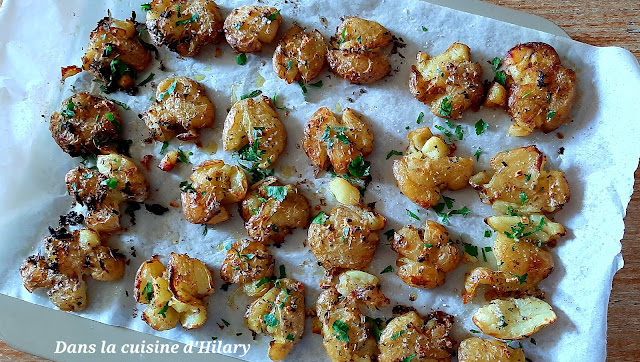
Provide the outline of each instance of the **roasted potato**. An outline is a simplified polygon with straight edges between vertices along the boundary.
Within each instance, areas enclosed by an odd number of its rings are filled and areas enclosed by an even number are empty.
[[[232,244],[227,252],[220,271],[221,279],[226,282],[234,283],[238,283],[249,296],[260,296],[266,293],[273,285],[271,281],[273,275],[274,263],[274,259],[265,245],[257,241],[243,240],[239,240]]]
[[[407,285],[428,289],[437,287],[445,283],[445,277],[447,273],[454,270],[460,262],[460,249],[450,241],[449,235],[444,226],[432,221],[427,221],[425,230],[418,229],[412,226],[406,226],[396,232],[391,243],[391,248],[399,254],[396,263],[398,267],[396,273]]]
[[[234,150],[239,150],[242,159],[248,153],[259,161],[255,161],[257,166],[264,169],[273,165],[278,157],[285,150],[287,138],[286,131],[270,99],[264,95],[256,98],[247,98],[234,103],[225,120],[223,131],[223,147],[225,151]]]
[[[156,98],[142,117],[153,138],[161,142],[168,141],[174,137],[186,141],[197,138],[201,129],[212,127],[215,120],[215,107],[212,101],[207,97],[205,88],[194,80],[184,77],[167,78],[159,83],[156,92]]]
[[[94,280],[111,281],[121,279],[124,274],[125,264],[125,257],[117,251],[101,244],[99,233],[91,229],[84,228],[70,232],[63,228],[54,230],[50,229],[51,235],[44,238],[44,256],[38,255],[29,256],[21,265],[20,272],[24,286],[30,293],[39,288],[48,288],[48,295],[52,303],[62,310],[67,311],[79,311],[85,309],[88,304],[86,291],[85,276],[91,276]]]
[[[435,311],[429,314],[425,319],[412,310],[391,320],[381,334],[379,343],[380,353],[378,360],[381,362],[402,361],[409,359],[413,361],[450,361],[454,351],[455,339],[450,335],[454,320],[453,316],[440,311]]]
[[[341,204],[345,205],[352,206],[360,204],[361,195],[360,190],[348,181],[341,177],[336,177],[331,180],[329,184],[330,190],[333,195]]]
[[[524,240],[540,246],[554,240],[566,235],[566,230],[563,225],[553,221],[543,215],[536,214],[522,216],[516,215],[512,216],[506,215],[497,215],[486,218],[485,222],[501,236],[504,235],[517,242],[521,240]]]
[[[575,98],[577,90],[577,77],[573,70],[562,66],[560,58],[554,48],[548,44],[539,42],[531,42],[517,45],[509,50],[503,61],[504,71],[506,75],[506,87],[508,91],[508,112],[514,122],[508,132],[514,136],[527,136],[535,129],[540,129],[546,133],[551,132],[570,120],[570,114]]]
[[[184,329],[193,329],[201,327],[206,321],[207,315],[207,307],[203,299],[215,292],[212,274],[205,264],[200,261],[185,254],[172,253],[166,269],[155,255],[140,266],[135,279],[134,297],[138,303],[148,304],[142,315],[142,319],[155,330],[162,331],[174,328],[179,320]]]
[[[294,23],[294,26],[288,30],[278,44],[275,50],[272,61],[274,70],[278,77],[285,80],[290,84],[294,82],[300,81],[308,83],[319,75],[324,65],[327,52],[327,45],[323,36],[316,28],[310,33],[305,32],[305,29]]]
[[[466,186],[473,172],[474,164],[473,158],[462,158],[451,155],[452,149],[439,137],[433,135],[427,126],[408,133],[409,145],[403,157],[394,161],[393,168],[394,176],[402,193],[415,203],[424,208],[429,208],[437,204],[443,190],[460,190]]]
[[[289,278],[284,278],[276,281],[274,286],[265,294],[250,305],[245,314],[247,327],[254,333],[264,333],[270,335],[273,339],[270,343],[268,355],[271,360],[278,361],[284,359],[300,340],[304,332],[306,315],[304,297],[304,284]]]
[[[330,215],[326,218],[319,217],[309,226],[308,237],[308,243],[319,264],[325,268],[330,275],[342,269],[352,269],[361,270],[368,267],[375,254],[379,240],[378,231],[383,229],[386,224],[386,218],[363,206],[339,206],[333,208]]]
[[[495,338],[511,340],[520,340],[529,337],[546,326],[554,323],[557,319],[556,315],[549,304],[537,298],[531,297],[523,298],[510,298],[503,300],[497,299],[482,307],[474,314],[473,319],[474,324],[480,328],[482,332]]]
[[[224,31],[227,42],[237,53],[257,53],[261,52],[263,45],[272,42],[276,36],[279,28],[282,22],[282,17],[279,10],[273,7],[249,5],[244,5],[234,9],[224,22]]]
[[[501,84],[497,82],[492,82],[489,88],[483,105],[487,107],[494,108],[502,108],[506,107],[507,101],[507,92],[505,88]]]
[[[389,74],[391,67],[387,57],[381,51],[392,42],[392,36],[390,32],[377,22],[354,17],[347,17],[338,27],[335,35],[331,40],[331,48],[327,54],[327,61],[333,73],[355,84],[369,84],[377,81]]]
[[[134,81],[136,74],[144,71],[151,62],[151,53],[139,40],[134,21],[128,19],[123,21],[109,17],[106,17],[99,21],[97,26],[90,35],[90,41],[82,59],[83,69],[106,83],[104,90],[109,93],[120,88],[134,94],[137,86]]]
[[[459,362],[525,362],[525,357],[522,348],[513,348],[503,341],[495,340],[487,340],[474,337],[463,340],[458,347],[458,358]]]
[[[469,183],[478,191],[481,201],[492,205],[493,209],[502,213],[506,213],[510,210],[525,214],[540,213],[553,213],[558,211],[570,200],[570,189],[563,172],[555,170],[549,171],[543,170],[547,159],[536,146],[528,146],[506,151],[500,152],[491,159],[490,166],[495,171],[492,175],[485,171],[479,173],[470,178]]]
[[[349,108],[345,109],[341,118],[337,118],[329,108],[323,107],[315,112],[305,127],[305,135],[302,141],[302,146],[313,165],[320,170],[326,170],[331,164],[336,173],[347,173],[349,164],[357,157],[369,155],[373,150],[373,144],[374,136],[372,131],[359,114]]]
[[[423,52],[417,52],[417,64],[413,66],[409,83],[411,94],[417,99],[426,104],[431,106],[432,113],[439,117],[450,119],[460,119],[465,111],[470,108],[476,112],[482,103],[484,95],[484,90],[482,80],[482,68],[480,64],[469,61],[471,56],[469,47],[464,44],[455,42],[445,52],[433,57]]]
[[[240,201],[245,198],[248,188],[246,174],[237,166],[229,166],[221,160],[208,160],[197,166],[187,182],[181,183],[181,198],[184,216],[190,223],[213,225],[230,219],[231,215],[227,209],[229,205]]]
[[[105,233],[113,232],[120,229],[119,213],[119,207],[124,201],[143,202],[148,197],[149,185],[146,179],[130,158],[113,153],[97,156],[97,171],[80,167],[70,170],[65,177],[68,193],[74,197],[75,202],[87,207],[88,211],[85,217],[86,224],[94,230]]]
[[[246,198],[241,202],[241,215],[245,223],[247,234],[253,239],[264,244],[277,243],[282,243],[286,235],[291,233],[294,228],[303,228],[309,226],[310,204],[306,197],[292,184],[283,185],[276,177],[270,176],[251,186]]]
[[[108,142],[118,138],[122,128],[123,122],[114,103],[105,99],[93,96],[87,93],[77,93],[63,101],[61,111],[52,113],[49,128],[54,139],[63,151],[74,157],[79,156],[84,153],[99,153],[106,151]]]
[[[166,45],[171,50],[184,57],[191,57],[197,55],[203,46],[211,43],[215,44],[222,41],[223,18],[216,3],[211,0],[154,0],[149,4],[150,8],[146,16],[146,25],[153,42],[158,45]]]
[[[379,278],[364,272],[352,270],[342,273],[338,278],[338,286],[332,286],[321,293],[316,303],[316,313],[322,326],[321,331],[323,338],[323,345],[331,361],[373,361],[378,353],[377,344],[371,326],[362,312],[359,305],[360,301],[372,307],[382,307],[388,305],[391,301],[380,291]]]

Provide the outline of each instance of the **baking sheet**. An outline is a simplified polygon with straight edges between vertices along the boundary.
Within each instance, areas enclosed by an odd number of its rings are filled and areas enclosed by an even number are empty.
[[[565,64],[575,69],[581,82],[573,122],[559,129],[565,139],[539,134],[524,138],[504,137],[510,121],[503,112],[485,109],[454,122],[463,126],[465,138],[457,143],[459,155],[470,157],[479,146],[485,151],[475,170],[486,168],[490,157],[500,150],[536,143],[549,158],[549,166],[565,171],[572,188],[572,200],[555,218],[571,230],[555,250],[557,270],[541,284],[560,319],[536,335],[537,345],[524,342],[525,354],[533,360],[603,360],[605,355],[606,309],[613,274],[622,264],[619,241],[623,233],[622,219],[632,191],[633,175],[640,151],[635,138],[639,106],[631,100],[640,75],[634,58],[626,51],[614,48],[597,48],[539,32],[419,2],[384,1],[377,4],[344,4],[331,10],[313,2],[268,2],[283,10],[284,30],[295,20],[330,37],[344,15],[356,15],[380,22],[408,45],[392,57],[393,76],[367,87],[351,85],[325,71],[322,75],[323,89],[310,88],[306,100],[297,85],[288,85],[274,75],[270,63],[273,46],[265,48],[262,55],[250,55],[246,66],[238,66],[229,47],[221,45],[224,55],[215,59],[215,45],[193,59],[179,59],[165,49],[159,50],[167,71],[159,71],[157,61],[140,79],[153,71],[157,80],[177,74],[202,80],[217,108],[217,126],[203,134],[203,144],[220,143],[222,123],[234,92],[237,97],[257,88],[277,98],[292,111],[280,114],[290,136],[286,154],[276,164],[276,174],[290,182],[312,179],[301,188],[315,206],[321,196],[334,203],[326,188],[327,176],[313,181],[311,168],[299,145],[304,123],[318,107],[327,106],[335,111],[350,107],[364,114],[377,136],[375,150],[370,157],[374,178],[364,201],[377,201],[377,209],[389,219],[388,228],[398,229],[405,224],[423,225],[426,219],[437,220],[433,211],[420,210],[397,191],[386,156],[391,149],[404,150],[408,125],[413,130],[418,113],[425,112],[425,125],[444,124],[407,93],[407,82],[410,66],[418,49],[435,55],[457,40],[472,48],[472,58],[485,66],[485,79],[493,73],[485,61],[500,55],[520,41],[545,41],[557,48]],[[26,256],[37,251],[47,226],[56,224],[58,215],[66,213],[72,200],[65,194],[64,174],[78,163],[60,151],[48,133],[48,117],[71,92],[70,87],[98,92],[97,86],[87,74],[59,83],[59,66],[78,63],[90,32],[109,7],[116,17],[125,18],[135,9],[143,19],[138,2],[116,1],[93,7],[79,1],[44,5],[36,2],[7,0],[0,11],[0,21],[12,30],[0,33],[0,90],[2,150],[11,157],[2,158],[1,226],[6,231],[0,245],[0,271],[9,276],[0,282],[0,292],[51,307],[43,290],[31,295],[22,288],[17,267]],[[137,226],[111,238],[110,244],[124,250],[131,262],[124,279],[115,283],[89,282],[90,307],[81,316],[154,334],[140,319],[130,296],[136,266],[154,253],[186,252],[208,263],[217,275],[225,252],[223,245],[245,236],[240,217],[211,229],[203,237],[202,227],[185,223],[179,209],[158,218],[143,211],[137,213]],[[482,297],[463,307],[459,295],[464,273],[475,265],[465,264],[449,275],[447,284],[429,292],[406,287],[393,273],[381,275],[383,290],[395,304],[413,305],[422,313],[438,308],[456,316],[455,336],[460,340],[470,335],[471,315],[482,303]],[[157,334],[177,341],[210,340],[213,335],[226,343],[253,343],[247,359],[265,359],[269,338],[260,336],[253,342],[241,319],[247,301],[231,287],[228,293],[219,290],[210,299],[209,322],[201,329],[187,333],[179,329]],[[305,230],[290,235],[281,249],[272,248],[277,264],[286,264],[288,274],[306,283],[308,308],[319,293],[317,282],[322,273],[311,253],[303,245]],[[446,193],[456,200],[455,207],[468,206],[473,212],[467,217],[453,216],[449,229],[452,236],[482,247],[493,242],[483,237],[483,218],[494,213],[479,201],[473,190]],[[134,140],[132,151],[135,161],[145,154],[157,155],[161,145],[145,145],[141,141],[148,133],[137,115],[147,108],[154,90],[147,85],[137,97],[117,93],[109,96],[126,103],[133,109],[121,112],[125,120],[125,137]],[[152,202],[166,205],[179,199],[178,182],[187,179],[191,169],[181,164],[171,175],[154,169],[147,173],[152,186]],[[308,332],[289,357],[293,359],[326,359],[320,336]],[[376,274],[396,261],[384,238],[369,272]],[[192,164],[213,157],[233,162],[230,154],[219,149],[214,156],[174,140],[169,147],[193,151]],[[51,29],[30,28],[18,20],[24,12],[34,13],[34,24],[51,24]],[[480,117],[490,124],[488,132],[476,137],[473,125]],[[224,15],[245,1],[220,2]],[[405,208],[421,216],[419,222],[406,215]],[[222,318],[232,323],[223,330],[218,327]],[[390,307],[373,315],[390,317]],[[409,302],[411,292],[417,292],[418,300]],[[327,18],[328,26],[323,26],[319,17]],[[129,252],[133,245],[136,257]]]

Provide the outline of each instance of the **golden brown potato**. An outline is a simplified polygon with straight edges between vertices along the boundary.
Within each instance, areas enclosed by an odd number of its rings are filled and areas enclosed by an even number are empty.
[[[241,215],[245,223],[245,228],[249,236],[256,241],[266,244],[274,243],[278,244],[283,242],[286,235],[291,233],[293,229],[307,227],[309,223],[310,207],[308,199],[292,184],[283,185],[276,177],[268,177],[251,186],[248,195],[241,203]]]
[[[558,211],[570,200],[570,189],[563,172],[554,170],[550,171],[543,170],[547,159],[536,146],[529,146],[501,152],[491,159],[490,165],[494,172],[492,176],[486,171],[481,172],[470,178],[469,182],[478,192],[482,202],[492,205],[493,209],[502,213],[509,213],[509,210],[527,214],[536,213],[553,213]]]
[[[245,314],[247,327],[254,333],[264,333],[274,338],[270,343],[268,355],[271,360],[278,361],[284,359],[300,340],[304,332],[306,315],[304,297],[304,284],[289,278],[284,278],[276,281],[274,287],[250,305]]]
[[[77,93],[62,102],[61,111],[52,113],[49,128],[54,139],[61,149],[73,157],[86,153],[100,153],[107,150],[107,143],[119,137],[123,123],[116,106],[113,102],[85,93]]]
[[[354,84],[367,84],[375,82],[385,77],[390,72],[391,67],[386,55],[382,54],[382,50],[392,42],[392,36],[390,32],[377,22],[354,17],[347,17],[338,27],[336,33],[331,42],[331,49],[327,54],[327,59],[330,69],[337,75]]]
[[[383,307],[391,303],[380,290],[379,278],[364,272],[352,270],[340,274],[337,286],[332,286],[320,294],[316,303],[316,313],[322,326],[321,331],[323,338],[323,345],[331,361],[373,361],[378,353],[377,343],[370,324],[360,308],[359,302],[365,303],[371,307]]]
[[[215,292],[212,273],[201,261],[184,254],[171,253],[169,262],[166,269],[155,255],[140,266],[135,279],[134,297],[138,303],[148,304],[141,317],[149,326],[158,331],[162,331],[175,328],[179,320],[184,329],[193,329],[201,327],[207,320],[207,306],[203,299]]]
[[[320,170],[325,170],[331,164],[336,173],[347,173],[349,164],[357,157],[369,155],[373,150],[373,144],[374,136],[372,131],[359,114],[349,108],[345,109],[341,118],[337,118],[329,108],[323,107],[318,109],[307,123],[305,130],[305,135],[302,141],[302,146],[314,166]]]
[[[432,113],[439,117],[450,119],[458,119],[462,117],[464,111],[470,108],[476,112],[482,103],[484,92],[482,81],[482,68],[479,64],[470,61],[471,54],[468,46],[455,42],[446,51],[432,58],[426,53],[421,52],[417,53],[417,64],[413,66],[409,84],[410,90],[414,97],[426,104],[430,104]]]
[[[341,177],[335,177],[329,182],[329,187],[332,194],[342,205],[352,206],[360,204],[361,195],[359,189],[352,184],[352,183]]]
[[[223,147],[225,151],[238,150],[242,154],[246,154],[248,149],[259,161],[256,166],[264,169],[273,165],[278,157],[285,150],[287,137],[285,129],[270,99],[264,95],[256,98],[247,98],[234,103],[225,120],[223,132]]]
[[[246,195],[248,188],[246,174],[237,166],[229,166],[221,160],[208,160],[195,167],[193,172],[189,179],[191,182],[181,182],[181,198],[184,216],[191,223],[212,225],[229,220],[231,215],[227,209],[228,205],[241,201]]]
[[[201,129],[212,127],[215,120],[215,107],[211,100],[207,97],[205,88],[194,80],[184,77],[166,78],[159,83],[156,92],[156,98],[142,117],[153,138],[162,142],[168,141],[174,137],[186,141],[197,138]]]
[[[224,260],[220,271],[221,279],[226,282],[235,283],[239,284],[249,296],[260,296],[266,293],[273,285],[271,281],[275,261],[265,245],[257,241],[243,240],[239,240],[232,244],[228,251]]]
[[[377,231],[382,230],[386,224],[386,218],[367,208],[360,206],[339,206],[333,208],[327,219],[320,217],[315,219],[309,227],[308,240],[309,245],[319,264],[331,274],[342,269],[352,269],[361,270],[368,267],[377,249],[379,238]]]
[[[465,187],[473,173],[474,163],[473,158],[462,158],[451,155],[451,150],[441,138],[433,135],[427,126],[410,132],[408,136],[409,145],[403,157],[394,161],[393,170],[394,176],[402,193],[415,203],[424,208],[429,208],[437,204],[443,190],[459,190]]]
[[[119,207],[124,201],[143,202],[148,197],[149,185],[146,179],[134,163],[128,157],[113,153],[111,154],[97,156],[97,170],[87,169],[83,167],[78,167],[69,171],[65,177],[68,193],[74,197],[74,201],[88,208],[85,218],[86,225],[99,232],[108,233],[120,230]]]
[[[492,82],[492,83],[488,91],[483,105],[487,107],[494,108],[502,108],[506,107],[507,101],[507,91],[502,85],[497,82]]]
[[[151,62],[151,55],[149,51],[140,41],[137,35],[136,25],[133,21],[128,19],[123,21],[109,17],[101,19],[91,34],[87,50],[82,59],[83,69],[90,72],[97,78],[106,82],[104,89],[107,93],[118,89],[122,89],[132,93],[136,92],[134,79],[136,74],[144,71]]]
[[[166,45],[171,50],[184,57],[191,57],[197,55],[200,51],[202,46],[212,43],[217,44],[223,39],[222,35],[223,19],[219,8],[213,0],[153,0],[150,4],[150,8],[146,16],[146,25],[153,42],[158,45]]]
[[[305,32],[303,28],[296,24],[292,28],[288,30],[278,44],[274,53],[272,62],[275,73],[290,84],[294,82],[301,81],[308,83],[319,75],[324,65],[327,52],[327,46],[324,38],[318,30],[314,30],[310,33]]]
[[[273,7],[249,5],[244,5],[234,9],[224,22],[224,30],[226,39],[230,46],[238,53],[257,53],[261,52],[263,45],[271,43],[274,39],[282,22],[282,17],[279,10]]]
[[[525,362],[525,357],[522,348],[512,348],[505,342],[497,340],[488,340],[472,337],[461,342],[458,349],[458,358],[459,362]]]
[[[487,223],[497,232],[493,250],[498,267],[498,271],[492,271],[487,268],[481,267],[475,268],[468,273],[465,279],[465,287],[463,293],[463,299],[466,303],[475,297],[476,290],[480,284],[488,285],[490,289],[485,293],[485,298],[490,299],[497,297],[528,295],[543,296],[537,285],[553,272],[554,264],[552,255],[544,245],[550,241],[564,235],[566,232],[563,226],[550,220],[542,215],[532,215],[530,216],[496,216],[486,219]]]
[[[560,58],[554,48],[548,44],[539,42],[520,44],[509,50],[503,61],[506,77],[506,86],[509,95],[508,102],[508,112],[514,122],[508,131],[513,136],[527,136],[535,129],[540,129],[546,133],[553,131],[561,125],[570,121],[570,114],[577,90],[577,77],[573,70],[562,66]]]
[[[549,304],[537,298],[531,297],[523,298],[510,298],[503,300],[497,299],[484,306],[477,310],[473,317],[474,324],[480,328],[482,332],[495,338],[511,340],[520,340],[531,336],[546,326],[554,323],[557,319],[556,315]]]
[[[20,267],[20,271],[24,286],[30,293],[39,288],[48,288],[48,295],[52,303],[62,310],[67,311],[79,311],[85,309],[88,303],[86,292],[85,276],[91,276],[94,280],[113,281],[120,279],[124,275],[125,263],[125,257],[117,251],[101,244],[99,233],[91,229],[84,228],[70,232],[63,228],[54,230],[50,228],[51,235],[44,238],[44,256],[38,255],[33,255],[27,258]]]
[[[410,359],[414,361],[428,361],[441,362],[450,361],[454,352],[453,348],[456,342],[450,335],[454,317],[441,311],[434,311],[427,316],[426,320],[413,310],[391,320],[381,334],[379,343],[380,353],[379,362],[404,361]]]
[[[445,283],[446,273],[454,270],[460,262],[460,250],[451,242],[447,231],[444,226],[432,221],[427,221],[425,230],[418,229],[412,226],[406,226],[396,232],[390,248],[399,254],[396,263],[398,267],[396,273],[407,285],[428,289],[437,287]]]

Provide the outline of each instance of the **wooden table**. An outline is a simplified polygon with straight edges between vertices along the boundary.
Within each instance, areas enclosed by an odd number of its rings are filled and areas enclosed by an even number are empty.
[[[560,26],[575,40],[598,46],[619,46],[629,50],[640,60],[640,2],[633,0],[604,1],[600,0],[484,0],[490,3],[512,8],[547,18]],[[636,361],[640,359],[640,344],[636,339],[640,334],[640,244],[640,212],[637,211],[640,206],[640,171],[637,170],[635,176],[634,194],[628,208],[629,212],[625,220],[626,228],[623,244],[623,255],[625,259],[625,266],[615,277],[609,305],[608,342],[608,361]],[[44,360],[14,349],[0,340],[0,361],[42,361]]]

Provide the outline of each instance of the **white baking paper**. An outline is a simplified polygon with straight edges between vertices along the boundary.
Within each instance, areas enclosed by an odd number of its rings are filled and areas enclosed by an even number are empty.
[[[318,28],[328,40],[344,16],[355,15],[380,22],[407,45],[391,57],[394,71],[386,79],[368,86],[352,85],[325,70],[319,78],[325,85],[321,88],[310,87],[306,98],[297,84],[288,85],[274,74],[270,61],[274,46],[267,46],[261,54],[249,55],[247,64],[239,67],[229,46],[219,45],[224,55],[215,58],[216,46],[208,46],[194,59],[182,59],[162,47],[159,54],[167,69],[161,72],[157,61],[139,79],[155,72],[155,82],[175,74],[200,80],[216,106],[216,125],[202,134],[203,146],[220,145],[214,154],[173,139],[169,147],[193,152],[192,164],[215,157],[233,163],[231,153],[221,150],[221,126],[234,96],[260,89],[290,110],[278,112],[289,133],[286,153],[276,162],[276,174],[288,182],[304,181],[300,189],[316,206],[325,197],[329,207],[336,204],[326,188],[329,176],[323,173],[316,179],[300,144],[304,124],[319,107],[326,106],[338,112],[349,106],[362,114],[375,132],[375,150],[370,156],[373,179],[364,201],[376,203],[377,210],[388,218],[388,229],[408,224],[422,226],[426,220],[438,220],[434,212],[418,208],[398,191],[391,170],[393,159],[384,159],[390,150],[404,150],[409,129],[415,129],[418,113],[425,112],[424,125],[444,125],[425,105],[412,98],[408,90],[409,71],[419,50],[432,54],[443,52],[454,40],[470,45],[473,60],[483,64],[487,80],[494,77],[487,60],[502,56],[515,44],[531,41],[544,41],[556,47],[565,65],[577,70],[579,91],[572,122],[558,129],[564,136],[538,133],[522,139],[506,135],[511,119],[501,110],[468,111],[456,124],[462,124],[464,140],[456,142],[459,156],[471,157],[479,146],[483,151],[475,170],[487,169],[490,157],[499,151],[535,143],[548,157],[548,168],[564,170],[572,190],[571,201],[555,218],[570,230],[554,250],[556,269],[541,285],[559,320],[535,335],[537,346],[523,340],[526,355],[534,361],[597,361],[605,359],[607,306],[613,275],[622,265],[620,241],[624,230],[623,217],[632,192],[633,176],[640,153],[640,103],[636,98],[640,75],[636,59],[624,49],[594,47],[559,37],[417,1],[264,1],[280,9],[284,19],[281,33],[296,21],[309,29]],[[79,64],[90,33],[109,8],[115,17],[126,18],[134,11],[144,20],[139,1],[68,1],[5,0],[0,12],[0,152],[1,195],[0,292],[52,308],[44,290],[29,294],[22,286],[17,267],[30,254],[37,253],[48,227],[72,206],[63,182],[65,173],[80,162],[59,150],[48,130],[48,117],[74,89],[99,93],[98,84],[85,72],[60,84],[60,66]],[[242,319],[248,300],[232,287],[226,292],[220,290],[219,268],[225,254],[223,245],[247,236],[235,208],[233,220],[211,228],[203,237],[203,227],[186,223],[178,207],[159,217],[142,210],[137,213],[137,225],[131,228],[127,217],[122,217],[127,230],[110,238],[109,245],[119,248],[131,260],[124,278],[115,283],[89,281],[89,307],[79,315],[108,324],[117,325],[183,342],[217,338],[225,343],[253,343],[246,360],[265,360],[269,337],[260,336],[253,340]],[[179,327],[171,331],[155,332],[140,319],[142,305],[136,306],[132,296],[134,274],[141,263],[155,253],[166,257],[170,252],[185,252],[206,262],[215,271],[217,291],[209,300],[209,319],[205,327],[187,333]],[[447,284],[431,291],[407,287],[393,272],[380,275],[384,291],[395,304],[411,305],[424,315],[434,308],[455,315],[455,337],[460,341],[470,335],[472,313],[484,303],[482,296],[463,306],[460,295],[464,274],[477,264],[464,264],[447,276]],[[312,307],[319,292],[318,282],[323,272],[305,245],[306,230],[298,230],[279,248],[271,247],[278,265],[285,264],[288,275],[305,283],[307,308]],[[484,238],[484,218],[494,214],[490,207],[481,203],[472,188],[446,194],[455,199],[455,209],[467,205],[472,211],[467,217],[453,216],[449,228],[453,238],[480,246],[492,246],[492,238]],[[133,140],[132,153],[136,162],[149,153],[158,164],[160,144],[143,144],[148,133],[138,115],[147,108],[154,93],[153,85],[146,85],[136,97],[120,93],[108,95],[131,106],[129,111],[122,110],[126,138]],[[191,167],[182,164],[169,174],[154,167],[146,172],[152,191],[149,203],[179,202],[179,183],[189,177]],[[289,360],[327,360],[320,338],[308,330],[289,356]],[[395,265],[395,256],[384,237],[369,271],[377,276],[388,265]],[[251,1],[219,1],[225,17],[234,7]],[[474,123],[482,117],[490,126],[480,137],[474,133]],[[391,318],[391,307],[370,314]],[[407,209],[420,216],[420,222],[407,215]],[[232,324],[221,330],[222,317]],[[417,300],[410,302],[410,293],[417,293]]]

